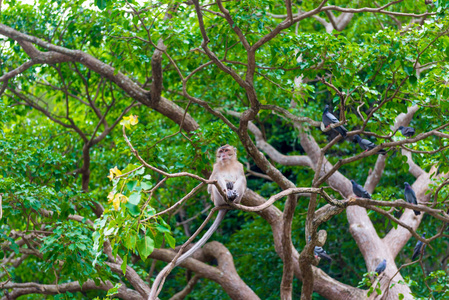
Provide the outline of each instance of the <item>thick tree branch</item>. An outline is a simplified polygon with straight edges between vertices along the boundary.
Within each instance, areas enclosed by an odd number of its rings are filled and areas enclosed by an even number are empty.
[[[202,248],[195,252],[193,256],[188,258],[179,265],[196,273],[197,275],[214,281],[221,285],[225,292],[227,294],[233,299],[243,299],[254,300],[259,298],[245,283],[239,276],[236,271],[231,253],[221,244],[215,241],[205,244]],[[174,251],[166,249],[156,249],[149,257],[159,260],[168,262],[173,260],[176,254]],[[218,263],[218,267],[213,267],[193,258],[194,257],[202,257],[206,260],[210,260],[210,258],[215,258]]]
[[[261,131],[251,122],[250,122],[248,126],[249,130],[255,135],[256,144],[259,149],[263,151],[273,160],[277,163],[282,165],[293,166],[305,166],[313,168],[312,162],[308,156],[303,155],[299,156],[299,155],[290,156],[284,155],[279,152],[273,147],[268,143],[264,139]]]
[[[342,283],[332,278],[316,267],[312,266],[314,277],[314,282],[313,289],[325,298],[339,300],[358,300],[364,298],[365,291],[361,290]],[[267,207],[269,208],[256,212],[270,224],[272,230],[276,253],[283,259],[282,241],[283,231],[283,215],[281,211],[274,206]],[[249,189],[247,189],[242,200],[242,203],[247,206],[262,206],[266,201],[264,198]],[[301,272],[299,268],[299,252],[291,245],[292,249],[292,254],[294,270],[294,274],[298,279],[303,280]]]
[[[81,63],[91,70],[103,76],[117,85],[131,97],[145,105],[150,107],[164,115],[180,125],[184,115],[184,110],[172,102],[161,96],[160,102],[156,103],[152,102],[147,91],[143,89],[122,73],[117,71],[111,66],[80,50],[73,50],[54,45],[38,38],[17,31],[3,24],[0,24],[0,34],[4,35],[17,41],[28,42],[39,46],[51,51],[65,55],[72,61]],[[198,124],[188,113],[183,124],[183,128],[187,131],[193,131],[198,129]],[[27,52],[42,55],[42,52],[37,50],[30,50],[35,46],[30,46]]]
[[[153,81],[151,87],[151,101],[156,104],[160,102],[163,85],[163,76],[162,63],[161,65],[163,51],[159,49],[163,49],[165,51],[166,48],[164,44],[162,39],[160,39],[157,44],[157,48],[154,52],[151,62],[152,70],[152,75]]]

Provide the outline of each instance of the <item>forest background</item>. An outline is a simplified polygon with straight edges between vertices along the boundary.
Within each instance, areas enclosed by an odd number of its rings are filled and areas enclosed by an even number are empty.
[[[449,1],[278,1],[274,0],[216,1],[175,1],[41,0],[33,3],[0,0],[0,188],[2,207],[0,223],[0,299],[106,299],[113,296],[125,299],[147,299],[155,276],[176,254],[171,248],[182,245],[201,225],[213,207],[205,188],[219,145],[235,145],[247,176],[248,188],[240,206],[234,206],[208,244],[169,274],[159,297],[165,299],[447,299],[449,295],[447,224],[448,173],[449,21],[447,14]],[[320,125],[325,104],[349,131],[347,139]],[[373,200],[355,198],[350,187],[352,178],[373,194]],[[418,197],[418,207],[404,201],[404,182],[410,182]],[[364,153],[353,140],[356,133],[380,146]],[[427,244],[424,255],[412,264],[411,256],[418,239]],[[332,263],[314,258],[314,246],[323,246],[333,259]],[[407,139],[397,130],[400,125],[416,128],[416,136]],[[383,258],[387,260],[387,270],[376,280],[373,271]],[[386,155],[375,154],[381,148],[388,150]],[[411,208],[422,212],[416,217]]]

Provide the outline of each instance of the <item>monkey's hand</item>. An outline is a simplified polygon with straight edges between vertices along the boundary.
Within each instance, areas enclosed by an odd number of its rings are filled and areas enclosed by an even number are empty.
[[[226,186],[227,190],[233,190],[233,182],[226,182]]]
[[[227,193],[227,197],[230,201],[234,201],[239,195],[237,191],[233,190],[228,190]]]

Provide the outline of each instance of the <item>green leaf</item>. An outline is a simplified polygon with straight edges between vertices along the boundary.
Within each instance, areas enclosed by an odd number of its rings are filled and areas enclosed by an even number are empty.
[[[112,296],[118,293],[118,289],[123,285],[120,283],[116,283],[113,288],[109,289],[106,296]]]
[[[148,182],[141,182],[141,186],[143,190],[150,190],[152,188],[152,184]]]
[[[145,168],[143,167],[141,168],[136,171],[135,172],[136,175],[141,175],[145,172]]]
[[[153,252],[154,248],[154,241],[150,237],[146,236],[145,237],[139,240],[137,244],[137,249],[138,247],[139,254],[142,259],[142,260],[146,260],[147,257]]]
[[[176,241],[175,241],[174,237],[173,237],[168,233],[167,232],[163,235],[165,235],[165,238],[170,247],[174,249],[176,245]]]
[[[394,222],[391,222],[392,225],[394,229],[397,229],[398,227],[398,223]]]
[[[129,164],[122,170],[120,171],[123,173],[127,173],[132,171],[138,168],[139,166],[140,165],[136,165],[131,163]]]
[[[157,224],[156,227],[157,230],[162,233],[170,233],[170,227],[167,227],[168,225],[165,226],[161,224]]]
[[[134,205],[138,205],[140,201],[141,197],[141,194],[139,193],[134,193],[130,195],[129,198],[128,197],[130,203]]]
[[[398,294],[398,299],[401,300],[405,299],[404,298],[404,295],[401,293]]]
[[[134,249],[136,245],[137,239],[137,234],[133,229],[128,235],[126,239],[126,245],[127,249]]]
[[[109,1],[105,0],[95,0],[95,4],[100,10],[104,10],[107,6],[107,2]]]
[[[411,75],[413,74],[414,70],[414,68],[413,67],[405,66],[404,66],[404,70],[406,74],[410,76]]]
[[[123,261],[121,265],[121,269],[124,275],[126,275],[127,261],[127,257],[129,256],[125,255],[123,258]]]
[[[374,291],[374,288],[372,287],[371,286],[368,292],[367,295],[369,298],[370,296]]]
[[[138,217],[140,214],[140,210],[138,206],[133,204],[129,202],[128,201],[125,205],[125,206],[128,210],[129,213],[134,217]]]
[[[137,185],[138,181],[137,180],[133,180],[128,182],[127,181],[126,186],[129,191],[131,191],[135,190],[135,188]]]

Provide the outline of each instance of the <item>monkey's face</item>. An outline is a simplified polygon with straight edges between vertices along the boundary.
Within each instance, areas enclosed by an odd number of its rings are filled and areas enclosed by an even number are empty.
[[[219,148],[218,148],[216,156],[217,161],[220,162],[225,163],[232,160],[234,157],[235,159],[235,153],[234,148],[228,145],[226,145]]]

